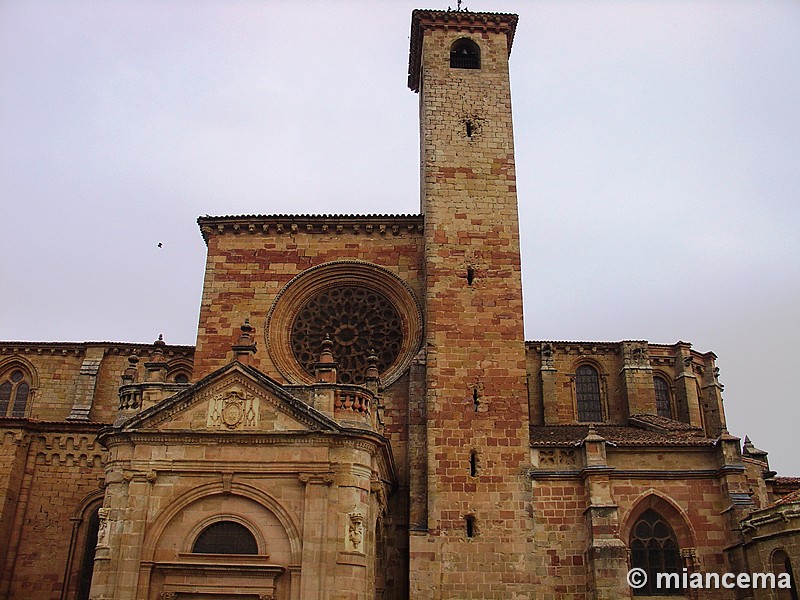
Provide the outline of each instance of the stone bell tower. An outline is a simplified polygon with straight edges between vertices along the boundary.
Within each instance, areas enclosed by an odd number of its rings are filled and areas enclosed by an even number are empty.
[[[412,476],[410,563],[411,598],[527,598],[532,592],[532,570],[528,559],[532,523],[528,512],[530,483],[527,474],[530,458],[518,221],[508,60],[517,21],[517,15],[456,11],[415,10],[412,17],[409,87],[420,95],[421,195],[425,243],[425,384],[420,419],[425,456],[417,465],[424,475]]]

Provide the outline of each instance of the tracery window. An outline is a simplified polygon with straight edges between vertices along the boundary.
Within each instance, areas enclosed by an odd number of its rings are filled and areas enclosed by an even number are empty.
[[[29,376],[20,368],[13,368],[4,374],[0,379],[0,417],[24,417],[31,388]]]
[[[681,571],[680,552],[676,537],[671,527],[659,513],[652,509],[648,509],[637,520],[632,530],[630,543],[631,557],[631,567],[643,569],[647,575],[647,582],[642,588],[634,589],[634,595],[641,596],[647,596],[682,595],[682,589],[656,589],[657,573],[677,573]]]
[[[375,351],[378,370],[382,373],[397,360],[403,341],[402,319],[393,303],[384,295],[374,290],[360,286],[339,286],[321,290],[306,301],[292,324],[291,335],[292,351],[296,359],[309,374],[313,374],[321,345],[326,336],[333,342],[333,353],[338,366],[337,374],[339,383],[364,384],[368,355]]]
[[[599,422],[603,420],[602,406],[600,392],[600,381],[597,369],[589,365],[582,365],[576,370],[575,379],[575,384],[577,404],[578,421],[585,422]]]
[[[221,554],[258,554],[258,546],[254,536],[247,527],[232,521],[218,521],[205,528],[199,535],[193,546],[192,553]]]
[[[480,47],[472,40],[468,38],[460,38],[453,43],[450,52],[450,68],[473,69],[481,69],[481,58]]]
[[[657,376],[654,379],[654,386],[655,390],[657,415],[663,417],[673,419],[670,398],[669,386],[664,378]]]

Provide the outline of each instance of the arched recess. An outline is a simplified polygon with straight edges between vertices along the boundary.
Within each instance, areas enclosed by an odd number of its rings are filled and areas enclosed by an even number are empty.
[[[193,364],[189,359],[182,357],[168,361],[167,381],[178,383],[187,383],[192,380]],[[185,377],[185,381],[181,380]]]
[[[97,526],[99,522],[97,516],[98,509],[102,506],[104,495],[103,490],[96,490],[87,495],[79,504],[70,519],[72,526],[68,555],[63,580],[60,600],[67,600],[88,598],[89,588],[94,561],[94,548],[96,544]]]
[[[653,375],[653,381],[656,403],[656,414],[661,417],[677,420],[677,412],[674,406],[674,390],[670,379],[660,372],[655,371]]]
[[[145,598],[160,594],[210,594],[287,597],[299,585],[301,542],[298,528],[285,509],[269,494],[247,485],[232,483],[226,487],[221,482],[203,485],[175,497],[155,520],[143,543],[138,594]],[[255,538],[258,553],[244,552],[203,553],[195,551],[194,545],[199,535],[210,526],[222,522],[238,524]]]
[[[459,37],[451,43],[450,52],[450,68],[469,69],[481,69],[481,49],[479,45],[473,38],[467,37]]]
[[[177,496],[157,517],[150,528],[143,545],[142,557],[144,561],[152,561],[159,541],[162,537],[166,528],[173,519],[190,505],[204,498],[215,496],[222,498],[226,496],[240,496],[259,504],[273,514],[285,531],[291,549],[291,563],[297,565],[301,563],[302,549],[302,538],[299,527],[292,517],[278,501],[264,491],[245,484],[237,483],[232,483],[229,491],[224,490],[222,481],[199,486]],[[226,514],[225,510],[221,509],[218,514]],[[200,527],[198,523],[193,524],[195,528]],[[213,515],[208,516],[214,521]]]
[[[265,538],[258,524],[254,522],[246,516],[235,515],[227,513],[218,513],[205,518],[196,524],[184,540],[184,552],[198,553],[197,545],[198,540],[203,533],[208,531],[211,526],[221,523],[231,523],[236,524],[245,528],[253,538],[257,549],[256,554],[265,555],[269,554],[268,547],[268,542]]]
[[[15,367],[20,369],[25,372],[30,378],[31,392],[39,388],[39,379],[37,370],[33,363],[24,357],[22,356],[12,356],[0,361],[0,374],[13,370]]]
[[[39,383],[38,375],[35,366],[28,360],[20,356],[12,356],[0,362],[0,417],[29,417]]]
[[[631,537],[632,530],[639,517],[649,509],[656,511],[668,522],[677,539],[678,544],[681,549],[696,548],[696,536],[686,513],[671,499],[654,489],[650,489],[640,494],[632,504],[632,508],[622,516],[621,539],[627,544]]]
[[[572,384],[573,406],[575,420],[582,423],[595,422],[605,422],[609,417],[610,409],[608,405],[606,390],[606,374],[599,362],[588,358],[583,357],[574,363],[572,372],[569,376]],[[594,382],[587,386],[590,382],[586,381],[585,377],[589,372],[593,372]]]
[[[767,570],[775,574],[788,573],[790,578],[790,587],[776,590],[778,600],[798,600],[798,596],[797,581],[794,570],[796,568],[787,552],[783,548],[778,548],[773,551],[770,558],[770,564]]]

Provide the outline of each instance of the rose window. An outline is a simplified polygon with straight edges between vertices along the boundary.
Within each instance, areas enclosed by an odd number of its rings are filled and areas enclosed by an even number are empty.
[[[314,375],[314,365],[319,359],[321,344],[327,335],[333,343],[333,355],[338,364],[337,373],[339,383],[360,384],[364,382],[368,356],[372,350],[378,358],[377,366],[379,373],[383,373],[397,360],[403,341],[402,320],[395,306],[382,294],[369,288],[357,286],[327,288],[312,296],[304,303],[294,320],[291,330],[291,347],[295,358],[307,373]]]

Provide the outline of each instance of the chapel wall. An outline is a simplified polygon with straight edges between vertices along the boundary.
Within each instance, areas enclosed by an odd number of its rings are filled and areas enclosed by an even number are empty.
[[[618,507],[618,524],[613,531],[606,532],[629,548],[632,524],[648,508],[652,508],[668,521],[677,536],[684,563],[690,571],[726,573],[732,569],[725,559],[725,551],[734,541],[722,514],[731,502],[725,498],[720,482],[712,477],[679,478],[666,473],[663,477],[655,475],[645,481],[637,477],[611,477],[610,490],[613,505]],[[578,475],[573,478],[567,477],[535,478],[533,485],[534,538],[538,560],[534,560],[537,578],[545,590],[558,597],[573,600],[589,600],[595,598],[591,560],[587,550],[590,546],[591,528],[587,525],[588,491]],[[693,469],[692,459],[684,464],[679,456],[671,456],[670,451],[662,451],[663,456],[670,458],[663,467],[665,471],[671,468]],[[717,599],[730,598],[730,591],[703,590],[703,598]],[[612,458],[609,463],[621,468]],[[623,571],[614,577],[625,576]]]
[[[15,435],[20,439],[18,454],[14,458],[17,468],[9,478],[7,489],[16,494],[16,503],[3,516],[11,525],[11,532],[6,534],[7,544],[4,568],[0,584],[0,595],[7,590],[9,598],[24,597],[33,600],[56,600],[62,598],[62,588],[67,587],[74,593],[75,580],[82,555],[86,524],[82,520],[88,515],[81,515],[78,509],[88,501],[99,496],[105,452],[96,441],[96,429],[83,431],[73,427],[71,431],[46,433],[17,431]]]
[[[636,477],[612,478],[612,494],[620,510],[620,525],[622,541],[629,547],[632,526],[646,508],[652,508],[668,521],[678,539],[683,564],[690,572],[713,573],[726,573],[735,569],[726,559],[726,550],[738,542],[735,532],[730,530],[726,514],[731,505],[731,499],[725,494],[723,482],[713,477],[678,476],[666,473],[662,478],[656,473],[645,482]],[[668,464],[664,465],[665,470],[671,466],[676,470],[692,466],[681,464],[680,455],[664,451]],[[727,599],[731,597],[730,590],[702,590],[702,597],[712,599]]]
[[[722,387],[718,382],[713,353],[700,353],[690,349],[691,344],[680,342],[672,345],[654,344],[639,341],[605,342],[528,341],[526,345],[526,357],[529,405],[532,425],[566,424],[578,422],[576,387],[576,369],[586,364],[597,370],[604,423],[623,425],[635,414],[657,414],[656,395],[653,381],[656,376],[667,382],[670,408],[673,419],[704,430],[708,436],[718,436],[724,417],[720,394]]]
[[[147,344],[73,343],[40,343],[9,342],[0,344],[0,375],[19,366],[31,379],[31,389],[25,414],[30,420],[55,422],[71,420],[110,423],[116,418],[119,405],[119,388],[122,383],[122,375],[129,364],[127,358],[134,352],[140,357],[140,373],[154,346]],[[185,346],[164,346],[165,357],[172,371],[179,369],[191,375],[193,348]]]

